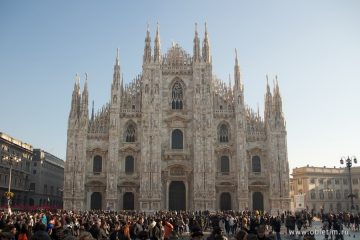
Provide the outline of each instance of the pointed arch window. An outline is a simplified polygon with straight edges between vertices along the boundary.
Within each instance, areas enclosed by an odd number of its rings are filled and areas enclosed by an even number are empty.
[[[229,157],[227,156],[221,156],[220,161],[220,167],[221,173],[223,173],[228,174],[230,170]]]
[[[184,91],[182,85],[179,81],[176,81],[173,86],[172,89],[172,109],[183,109],[183,101]]]
[[[125,173],[130,174],[134,173],[134,160],[133,156],[127,156],[125,160]]]
[[[183,134],[181,130],[177,129],[175,129],[172,133],[172,149],[183,149]]]
[[[134,124],[130,123],[131,124],[128,124],[125,135],[125,141],[128,142],[135,142],[136,129]]]
[[[261,171],[261,161],[259,156],[253,156],[252,159],[252,171],[255,173],[260,173]]]
[[[219,128],[219,139],[220,143],[225,143],[229,142],[229,130],[227,125],[225,124],[221,124]]]
[[[96,155],[93,160],[93,173],[96,174],[100,174],[102,171],[102,157],[98,155]]]

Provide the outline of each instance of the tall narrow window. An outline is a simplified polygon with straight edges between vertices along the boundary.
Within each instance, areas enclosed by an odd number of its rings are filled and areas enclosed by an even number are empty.
[[[125,173],[130,174],[134,172],[134,160],[133,156],[127,156],[125,160]]]
[[[261,171],[261,161],[259,156],[253,156],[252,159],[252,171],[256,173],[260,173]]]
[[[178,81],[176,82],[175,82],[172,88],[172,109],[183,109],[183,88],[180,82]]]
[[[229,130],[227,126],[228,125],[223,124],[221,126],[220,124],[219,131],[219,139],[220,143],[225,143],[229,141]]]
[[[127,127],[126,132],[125,141],[128,142],[135,142],[135,136],[136,132],[134,124],[130,123]]]
[[[177,129],[175,129],[172,133],[172,149],[183,149],[183,134],[181,130]]]
[[[102,157],[98,155],[96,155],[93,160],[93,170],[94,174],[98,174],[102,172]]]
[[[229,162],[229,157],[227,156],[222,156],[220,160],[221,161],[220,164],[220,168],[222,173],[229,173],[230,169]]]
[[[341,195],[342,195],[340,190],[336,190],[336,199],[339,199],[337,200],[341,199]]]
[[[311,200],[312,199],[316,199],[316,194],[314,189],[312,189],[310,193]]]

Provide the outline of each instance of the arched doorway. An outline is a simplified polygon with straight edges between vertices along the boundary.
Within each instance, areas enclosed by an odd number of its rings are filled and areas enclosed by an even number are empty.
[[[220,210],[230,210],[232,209],[231,202],[231,197],[230,193],[226,192],[222,192],[224,193],[221,193],[220,198]]]
[[[264,209],[264,205],[263,194],[260,192],[254,192],[253,195],[253,200],[252,198],[253,206],[253,210],[258,210],[263,211]]]
[[[169,190],[169,210],[186,210],[186,191],[184,182],[180,181],[173,181],[170,183]]]
[[[134,210],[134,194],[131,192],[126,192],[123,196],[123,209],[126,210]]]
[[[91,207],[91,210],[101,210],[102,208],[102,196],[100,192],[94,192],[93,194],[92,192],[91,199],[91,205],[90,203]]]

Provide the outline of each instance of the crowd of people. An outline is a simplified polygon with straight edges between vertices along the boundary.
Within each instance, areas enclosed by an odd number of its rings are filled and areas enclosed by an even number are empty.
[[[6,211],[0,212],[0,239],[19,240],[71,240],[75,239],[84,240],[102,239],[119,240],[157,240],[196,239],[219,240],[235,239],[240,240],[266,240],[273,239],[281,240],[281,229],[283,225],[283,233],[293,237],[295,229],[300,230],[311,227],[313,216],[306,211],[294,213],[289,212],[279,213],[273,216],[267,213],[244,211],[239,212],[233,211],[215,212],[201,211],[161,211],[152,213],[134,212],[91,211],[77,212],[61,210],[53,211],[39,211],[17,212],[8,215]],[[341,229],[343,223],[355,230],[359,230],[359,216],[350,214],[323,214],[322,218],[324,229]],[[308,233],[304,234],[303,239],[310,240],[315,239],[313,234]]]

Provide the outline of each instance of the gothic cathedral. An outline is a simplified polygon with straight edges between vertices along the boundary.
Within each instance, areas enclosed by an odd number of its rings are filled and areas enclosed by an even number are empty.
[[[82,210],[96,209],[153,211],[160,210],[242,210],[246,209],[271,211],[290,208],[289,185],[289,169],[287,155],[287,138],[286,127],[282,109],[282,101],[277,80],[274,82],[273,91],[266,87],[264,116],[248,108],[244,101],[244,90],[237,55],[235,55],[234,76],[234,83],[226,84],[213,75],[211,54],[208,34],[205,24],[205,35],[201,45],[196,28],[193,43],[193,55],[186,53],[178,44],[174,44],[165,54],[161,54],[159,26],[158,25],[153,49],[149,29],[146,34],[142,69],[142,73],[125,86],[122,79],[118,51],[116,57],[110,99],[97,113],[89,115],[87,78],[81,94],[79,77],[75,83],[68,122],[64,193],[64,208]]]

